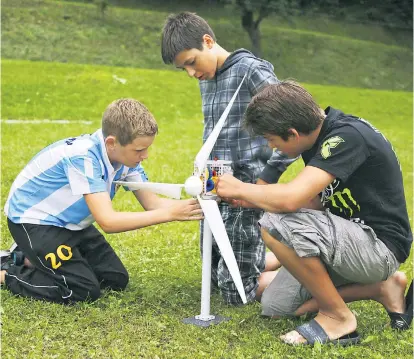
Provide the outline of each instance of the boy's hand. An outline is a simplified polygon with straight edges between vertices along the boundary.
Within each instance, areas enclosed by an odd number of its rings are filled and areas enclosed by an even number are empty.
[[[197,200],[195,199],[189,199],[187,200],[182,200],[176,201],[176,203],[171,206],[170,209],[173,220],[181,221],[200,220],[204,218],[202,210]]]
[[[242,187],[244,183],[229,174],[224,174],[218,178],[217,188],[216,186],[217,194],[222,198],[233,199],[239,199],[243,192]]]

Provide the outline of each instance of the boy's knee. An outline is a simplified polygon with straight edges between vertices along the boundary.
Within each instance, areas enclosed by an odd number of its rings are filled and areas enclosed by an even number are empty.
[[[274,316],[279,317],[294,316],[297,309],[312,296],[310,294],[287,270],[284,266],[277,273],[277,274],[273,280],[263,292],[261,300],[262,308],[262,315],[267,316]]]
[[[229,305],[235,305],[235,306],[244,304],[240,295],[237,289],[233,283],[229,283],[225,286],[219,284],[219,288],[223,299]],[[247,303],[253,302],[256,298],[256,291],[258,287],[255,283],[251,283],[251,284],[245,287],[245,292]]]
[[[262,311],[262,316],[274,317],[272,316],[279,317],[289,317],[293,316],[298,306],[293,304],[292,301],[288,301],[281,298],[279,299],[274,295],[270,292],[265,290],[263,294],[261,299]]]
[[[97,300],[101,295],[101,289],[98,282],[97,284],[91,285],[86,289],[75,289],[70,297],[66,299],[70,302],[92,302]]]
[[[125,270],[126,271],[119,275],[117,282],[116,282],[114,287],[112,287],[113,290],[117,290],[120,291],[125,290],[129,282],[129,275],[127,271]]]
[[[90,289],[88,297],[85,299],[88,301],[96,301],[101,295],[101,290],[99,285],[95,286]]]
[[[235,292],[221,291],[221,295],[226,304],[229,305],[235,306],[242,305],[244,304],[238,292],[236,290]]]
[[[128,273],[125,269],[124,271],[116,273],[117,274],[110,277],[112,278],[106,278],[101,284],[101,288],[104,289],[108,289],[116,291],[120,291],[125,290],[129,282],[129,275]]]

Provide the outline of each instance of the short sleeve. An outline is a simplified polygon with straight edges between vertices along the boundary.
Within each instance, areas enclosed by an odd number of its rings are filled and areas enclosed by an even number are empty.
[[[351,126],[344,126],[329,133],[322,141],[313,158],[309,161],[307,165],[317,167],[331,174],[342,181],[346,181],[358,168],[361,164],[365,162],[369,155],[369,151],[364,139],[357,129]]]
[[[143,167],[139,165],[134,168],[130,168],[125,176],[122,180],[128,182],[147,182],[148,178]],[[131,190],[126,186],[124,186],[124,189],[128,191]]]
[[[102,167],[98,160],[85,155],[83,156],[78,156],[67,158],[64,163],[65,168],[65,172],[67,176],[71,190],[73,195],[80,195],[101,192],[107,191],[106,183],[103,178]]]

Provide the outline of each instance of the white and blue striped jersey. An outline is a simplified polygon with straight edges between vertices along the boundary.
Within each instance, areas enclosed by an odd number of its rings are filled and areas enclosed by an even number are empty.
[[[131,169],[121,164],[116,170],[109,161],[101,129],[97,130],[94,134],[65,139],[48,146],[36,155],[19,174],[12,185],[4,210],[8,218],[15,223],[27,223],[62,227],[72,230],[81,230],[91,225],[94,221],[83,195],[100,192],[108,192],[112,200],[118,187],[112,182],[118,180],[140,182],[144,182],[148,180],[144,170],[141,165]]]

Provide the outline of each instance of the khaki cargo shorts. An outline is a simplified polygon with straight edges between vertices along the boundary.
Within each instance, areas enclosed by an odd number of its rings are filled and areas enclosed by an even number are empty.
[[[353,222],[332,214],[329,210],[321,211],[306,209],[302,209],[297,212],[289,213],[265,213],[259,223],[262,229],[266,230],[271,236],[294,250],[301,257],[319,257],[326,266],[328,272],[336,288],[345,284],[358,283],[364,284],[373,283],[385,280],[395,272],[400,266],[394,255],[376,235],[370,227],[360,223]],[[292,316],[298,307],[311,298],[311,294],[282,266],[272,282],[265,290],[262,296],[262,314],[268,316]]]

